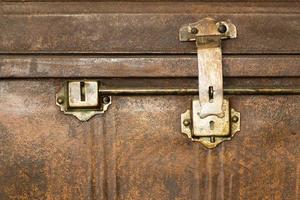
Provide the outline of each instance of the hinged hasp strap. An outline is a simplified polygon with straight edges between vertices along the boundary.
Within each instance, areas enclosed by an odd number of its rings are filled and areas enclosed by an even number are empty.
[[[197,48],[198,63],[199,81],[199,101],[201,106],[200,109],[199,114],[202,119],[210,115],[216,115],[220,117],[224,117],[223,106],[223,85],[222,62],[221,39],[236,38],[237,34],[236,27],[231,22],[227,21],[218,22],[213,19],[209,18],[205,18],[197,22],[182,26],[179,33],[180,41],[195,41]]]

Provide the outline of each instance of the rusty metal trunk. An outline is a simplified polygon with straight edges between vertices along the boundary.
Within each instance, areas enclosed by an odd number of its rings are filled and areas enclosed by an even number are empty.
[[[231,200],[235,199],[294,200],[300,199],[300,39],[300,4],[296,1],[285,2],[277,1],[212,1],[190,2],[185,1],[121,2],[107,1],[103,2],[65,1],[20,1],[0,1],[0,200],[82,200],[130,200],[190,200]],[[181,26],[206,17],[211,17],[217,20],[230,20],[238,29],[238,38],[222,43],[224,94],[232,106],[241,113],[241,130],[232,140],[222,143],[213,149],[208,149],[199,143],[191,141],[181,133],[180,115],[191,105],[191,100],[198,92],[197,48],[194,43],[181,43],[177,36]],[[83,122],[70,115],[64,115],[56,104],[56,95],[68,80],[95,79],[103,83],[102,93],[112,95],[111,104],[106,112]]]

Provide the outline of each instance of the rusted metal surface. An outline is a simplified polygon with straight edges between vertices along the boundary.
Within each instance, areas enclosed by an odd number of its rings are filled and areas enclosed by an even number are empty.
[[[95,142],[91,139],[100,133],[96,132],[101,126],[101,119],[90,123],[81,123],[77,120],[65,116],[56,114],[59,110],[57,106],[51,101],[55,99],[55,94],[57,87],[51,82],[47,81],[43,82],[31,81],[0,81],[0,142],[1,146],[0,151],[0,200],[18,199],[91,199],[92,181],[93,173],[93,152],[91,148]]]
[[[41,13],[50,14],[59,13],[74,14],[79,13],[83,14],[106,13],[143,13],[141,14],[150,13],[214,13],[212,12],[233,14],[240,13],[273,13],[277,12],[281,14],[299,13],[297,0],[293,1],[290,0],[285,2],[276,2],[270,0],[272,2],[266,2],[254,0],[246,4],[243,2],[227,3],[221,2],[205,3],[198,1],[182,2],[178,0],[174,0],[171,7],[169,2],[157,2],[155,3],[150,1],[138,0],[126,2],[122,1],[105,1],[97,0],[100,2],[76,2],[76,0],[70,0],[73,2],[67,3],[53,2],[49,1],[44,3],[34,3],[34,0],[29,0],[30,2],[18,4],[14,3],[2,3],[3,8],[2,12],[5,14],[43,14]]]
[[[120,188],[120,199],[208,199],[297,199],[297,160],[299,156],[299,146],[297,141],[299,136],[299,124],[297,120],[289,115],[299,115],[299,97],[281,97],[277,98],[269,97],[253,97],[245,96],[232,100],[235,107],[243,113],[249,113],[242,120],[242,133],[228,144],[223,144],[215,151],[207,151],[200,147],[188,142],[183,142],[177,131],[179,127],[174,125],[179,119],[175,117],[170,117],[170,113],[176,115],[183,110],[182,104],[187,105],[190,99],[172,97],[167,99],[163,97],[151,98],[136,97],[135,99],[120,97],[117,111],[118,115],[111,118],[118,121],[117,130],[126,129],[126,134],[115,134],[118,141],[116,149],[125,153],[118,159],[117,178]],[[139,118],[131,120],[138,112]],[[156,144],[161,144],[155,149],[151,149]],[[174,145],[182,147],[174,149]],[[173,138],[167,141],[169,137]]]
[[[283,93],[273,88],[300,88],[300,36],[300,2],[203,2],[47,2],[5,3],[1,0],[0,8],[0,200],[16,199],[25,200],[39,199],[56,200],[83,200],[175,199],[179,200],[246,199],[294,200],[299,199],[300,115],[300,95],[285,95],[293,91],[287,90]],[[191,95],[197,94],[197,61],[195,44],[181,44],[178,39],[178,31],[181,25],[209,16],[221,20],[231,20],[238,28],[239,36],[236,40],[228,41],[223,45],[224,89],[241,87],[249,90],[226,92],[232,106],[242,114],[240,132],[232,141],[220,144],[215,150],[208,150],[200,145],[187,140],[180,130],[180,116],[190,104],[192,96],[177,94],[179,88],[191,89]],[[75,117],[63,115],[55,104],[55,96],[66,80],[96,78],[110,86],[106,92],[116,93],[111,106],[104,116],[96,116],[87,122],[80,122]],[[148,95],[137,93],[126,96],[126,92],[138,86]],[[276,96],[267,95],[262,88],[272,88]],[[156,87],[161,94],[154,95]]]
[[[197,65],[197,56],[182,55],[166,56],[162,55],[156,56],[137,56],[133,55],[129,56],[78,56],[74,55],[72,56],[0,56],[0,78],[27,78],[32,77],[36,78],[47,77],[129,77],[154,77],[158,78],[165,77],[197,77],[198,72]],[[225,55],[223,58],[223,75],[226,77],[300,77],[300,55],[239,55],[231,56]]]
[[[26,4],[8,3],[2,3],[2,10],[0,14],[0,53],[100,53],[104,54],[117,53],[133,53],[148,54],[167,53],[171,54],[186,53],[195,53],[196,49],[193,44],[181,44],[178,40],[178,30],[181,25],[209,16],[213,17],[218,20],[228,19],[238,27],[240,36],[236,40],[228,41],[223,47],[224,53],[230,54],[287,53],[296,54],[300,52],[300,40],[299,36],[300,24],[299,3],[292,2],[286,3],[255,3],[245,4],[241,3],[234,6],[230,3],[220,3],[212,4],[191,2],[187,4],[180,2],[170,4],[166,3],[111,3],[101,2],[99,3],[30,3]]]
[[[1,2],[86,2],[86,0],[47,0],[1,0]],[[178,0],[147,0],[147,2],[178,2],[180,1]],[[231,2],[234,2],[238,4],[241,2],[257,2],[257,0],[231,0]],[[125,2],[144,2],[144,0],[117,0],[113,2],[120,2],[118,1]],[[202,0],[199,2],[225,2],[228,0]],[[260,0],[260,2],[282,2],[282,0]],[[89,0],[89,2],[102,2],[107,0]],[[181,0],[180,2],[185,2],[189,3],[192,1],[190,0]],[[300,0],[290,0],[287,2],[297,2]],[[110,2],[108,1],[107,3],[109,4]]]
[[[0,121],[1,161],[0,191],[1,199],[118,199],[266,199],[296,199],[299,194],[299,147],[300,125],[297,116],[300,115],[299,96],[235,96],[230,100],[233,106],[243,113],[241,133],[229,143],[222,144],[213,151],[209,151],[200,146],[189,141],[180,133],[180,113],[184,112],[191,99],[187,96],[154,96],[115,97],[110,109],[104,117],[96,117],[87,123],[82,123],[72,117],[61,115],[58,107],[54,105],[55,94],[61,86],[62,80],[1,80],[0,85]]]

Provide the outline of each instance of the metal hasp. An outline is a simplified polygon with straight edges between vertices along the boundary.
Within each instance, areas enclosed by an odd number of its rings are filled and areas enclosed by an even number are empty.
[[[181,120],[182,132],[194,141],[201,142],[206,148],[213,148],[223,141],[231,139],[236,132],[240,130],[240,113],[231,108],[227,99],[223,99],[223,84],[222,63],[221,40],[224,39],[236,38],[237,32],[235,25],[228,21],[221,21],[219,22],[210,18],[205,18],[197,22],[186,25],[180,28],[179,35],[180,41],[195,41],[197,46],[199,86],[199,97],[193,99],[191,108],[181,115]]]
[[[93,116],[97,114],[101,114],[105,112],[108,108],[111,103],[111,96],[102,96],[99,92],[99,88],[101,84],[100,82],[92,80],[84,80],[82,81],[68,81],[61,89],[56,95],[56,103],[65,114],[70,114],[75,116],[81,121],[87,121]]]

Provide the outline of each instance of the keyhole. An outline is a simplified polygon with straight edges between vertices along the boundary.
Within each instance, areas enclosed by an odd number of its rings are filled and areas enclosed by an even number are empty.
[[[209,102],[212,103],[214,98],[214,91],[213,86],[209,86],[208,91],[209,98]]]
[[[214,121],[210,121],[209,124],[210,126],[210,130],[214,130],[214,126],[215,122]]]
[[[81,101],[85,101],[86,100],[85,91],[85,83],[84,82],[80,82],[80,95]]]

